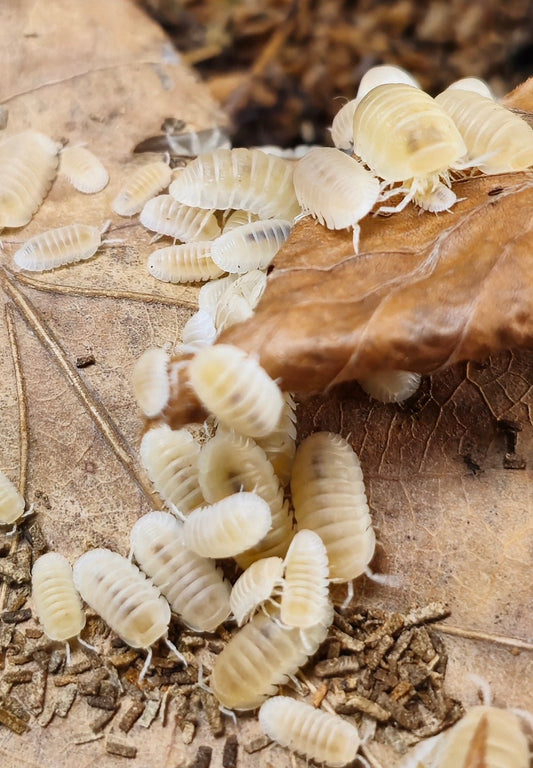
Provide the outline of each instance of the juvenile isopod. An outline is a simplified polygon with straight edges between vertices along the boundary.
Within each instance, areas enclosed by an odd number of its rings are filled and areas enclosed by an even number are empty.
[[[183,328],[182,335],[182,350],[189,352],[195,352],[203,346],[208,346],[214,343],[217,337],[217,329],[210,314],[204,310],[199,310],[191,316]]]
[[[0,143],[0,230],[5,227],[20,227],[27,224],[46,196],[56,175],[59,161],[58,156],[60,145],[45,135],[34,131],[26,131],[11,136]]]
[[[162,425],[149,430],[143,437],[140,449],[141,461],[156,489],[166,503],[186,514],[205,503],[198,484],[198,460],[201,448],[186,429],[173,430],[167,425]]]
[[[272,525],[272,516],[268,503],[255,493],[243,491],[226,497],[211,505],[193,510],[185,520],[183,527],[183,540],[186,547],[204,557],[215,558],[233,557],[257,545],[266,535]]]
[[[68,180],[73,187],[79,191],[86,194],[96,193],[104,189],[109,180],[109,174],[99,159],[91,152],[86,148],[81,146],[71,147],[66,146],[62,151],[60,155],[60,166],[59,170]]]
[[[113,211],[121,216],[131,216],[141,211],[144,205],[153,197],[169,185],[172,177],[172,171],[166,162],[157,161],[142,166],[133,172],[121,188],[112,205]]]
[[[146,202],[140,214],[140,221],[145,227],[159,234],[170,236],[183,242],[202,241],[212,240],[220,235],[220,227],[212,210],[191,207],[178,202],[169,194],[154,197]]]
[[[258,215],[248,211],[238,209],[231,212],[227,217],[224,222],[222,231],[225,233],[229,232],[237,228],[251,223],[258,220]]]
[[[280,608],[280,620],[288,626],[306,628],[328,621],[331,613],[329,594],[329,572],[327,551],[321,537],[313,531],[303,529],[295,534],[285,558],[285,573]]]
[[[266,287],[266,274],[258,268],[245,274],[238,276],[236,280],[230,284],[218,301],[215,314],[215,324],[219,333],[235,324],[251,317]]]
[[[224,272],[214,262],[211,256],[211,249],[212,243],[208,241],[198,241],[179,245],[168,246],[154,251],[148,259],[148,269],[152,276],[164,282],[180,283],[206,281],[220,276]]]
[[[205,154],[192,161],[184,170],[180,172],[170,186],[169,192],[175,199],[188,205],[211,209],[240,209],[254,212],[264,219],[275,217],[292,220],[300,211],[294,192],[292,177],[293,168],[291,162],[253,149],[238,148],[236,149],[219,149],[211,153]]]
[[[277,557],[267,557],[253,562],[238,579],[233,586],[230,597],[230,605],[231,611],[239,627],[249,620],[258,607],[270,599],[277,589],[281,588],[284,568],[283,558]]]
[[[167,599],[172,609],[188,627],[200,632],[213,631],[227,618],[230,612],[230,586],[212,560],[206,559],[187,549],[182,543],[183,525],[172,514],[161,512],[152,512],[141,517],[131,530],[130,539],[133,554],[140,566]]]
[[[231,284],[241,277],[235,274],[223,277],[206,282],[200,289],[198,296],[198,301],[199,309],[207,312],[214,320],[219,301]]]
[[[264,733],[281,745],[302,754],[307,758],[334,768],[340,768],[355,760],[361,741],[356,727],[341,717],[316,709],[309,704],[283,696],[275,696],[262,704],[259,713],[259,722]]]
[[[283,393],[284,404],[280,418],[275,430],[265,437],[257,439],[257,443],[265,452],[282,486],[285,486],[289,482],[296,448],[296,417],[295,412],[296,404],[291,393]]]
[[[291,228],[291,222],[280,219],[270,219],[265,221],[261,220],[239,227],[221,235],[213,243],[211,253],[213,260],[223,271],[241,274],[254,270],[266,269],[290,234]]]
[[[79,224],[71,224],[60,228],[49,230],[31,238],[20,248],[14,253],[14,261],[20,268],[31,271],[44,271],[91,258],[101,245],[101,231],[97,228],[92,226]]]
[[[425,206],[434,205],[431,200],[434,190],[441,187],[439,176],[446,180],[449,169],[466,157],[466,146],[455,124],[438,103],[423,91],[411,85],[394,83],[374,87],[361,101],[354,112],[354,151],[369,168],[387,183],[404,182],[394,193],[406,192],[404,199],[394,208],[385,208],[381,210],[401,210],[412,199],[423,202]]]
[[[353,226],[354,249],[357,253],[359,237],[359,229],[358,222],[374,207],[380,192],[380,184],[377,178],[359,162],[335,148],[322,147],[314,149],[297,162],[294,172],[294,185],[297,197],[304,213],[310,213],[322,224],[331,229],[341,229]]]
[[[435,101],[455,123],[466,145],[468,156],[468,163],[477,167],[486,174],[493,174],[524,170],[533,164],[533,130],[526,121],[497,102],[491,97],[476,92],[455,88],[448,88],[436,97]]]
[[[25,505],[24,499],[11,481],[3,472],[0,472],[0,525],[10,525],[15,524],[18,519],[23,516]]]
[[[80,598],[75,588],[70,564],[62,555],[56,552],[48,552],[37,559],[32,568],[32,592],[36,613],[46,635],[52,640],[64,642],[78,636],[85,625],[85,615]]]
[[[361,387],[372,397],[384,403],[397,403],[402,402],[410,397],[416,392],[420,385],[421,375],[413,372],[398,370],[392,371],[384,371],[375,373],[370,376],[357,380]]]
[[[317,432],[307,437],[297,449],[292,472],[291,484],[292,496],[298,529],[309,529],[315,531],[322,539],[328,552],[330,580],[334,582],[350,582],[364,572],[374,553],[375,541],[360,464],[357,456],[347,441],[340,436],[329,432]]]
[[[154,347],[146,350],[136,362],[132,373],[132,386],[137,403],[145,416],[152,418],[158,415],[164,408],[168,401],[170,393],[170,384],[168,376],[168,365],[170,357],[166,349]]]
[[[255,359],[235,346],[223,344],[219,344],[199,350],[191,361],[188,368],[190,381],[195,392],[206,408],[225,424],[246,436],[257,437],[265,436],[275,429],[280,417],[283,406],[283,398],[277,385]]]

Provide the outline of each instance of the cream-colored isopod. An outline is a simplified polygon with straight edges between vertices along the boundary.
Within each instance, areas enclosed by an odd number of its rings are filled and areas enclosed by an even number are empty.
[[[140,448],[141,461],[156,489],[166,503],[186,514],[205,503],[198,482],[198,463],[200,447],[186,429],[174,430],[165,424],[148,430],[143,437]]]
[[[230,586],[212,560],[204,558],[189,550],[182,544],[183,526],[173,515],[163,512],[152,512],[141,517],[133,527],[130,534],[132,552],[140,566],[167,599],[172,609],[188,627],[198,632],[214,631],[230,614]]]
[[[217,303],[215,315],[215,324],[219,333],[235,324],[251,317],[266,287],[266,274],[258,268],[245,274],[238,276],[236,280],[230,284]]]
[[[489,96],[454,87],[447,89],[436,97],[435,101],[455,123],[466,145],[468,156],[468,163],[477,167],[485,174],[494,174],[525,170],[533,165],[533,129],[517,114],[512,112]]]
[[[375,87],[363,97],[354,114],[354,151],[369,168],[387,183],[403,182],[403,187],[393,190],[394,194],[405,192],[405,198],[394,208],[382,208],[381,211],[400,211],[411,199],[429,210],[442,210],[438,205],[450,206],[456,198],[451,189],[447,200],[435,195],[436,190],[441,190],[440,176],[446,181],[448,170],[466,158],[466,146],[454,122],[434,99],[418,88],[407,84],[393,83]]]
[[[307,758],[333,768],[341,768],[355,759],[361,742],[356,726],[339,716],[322,711],[309,704],[283,696],[275,696],[262,704],[259,713],[259,722],[264,733],[280,745],[302,754]]]
[[[361,387],[372,397],[384,403],[397,403],[402,402],[412,396],[419,388],[421,379],[421,375],[413,372],[397,370],[385,371],[375,373],[370,376],[357,380]]]
[[[243,274],[252,270],[259,270],[266,269],[290,234],[292,225],[289,221],[281,219],[269,219],[256,221],[234,229],[221,235],[213,243],[211,253],[214,262],[225,272]]]
[[[270,599],[283,584],[284,560],[279,557],[267,557],[253,562],[241,575],[234,584],[230,596],[230,605],[231,611],[239,627],[251,618],[256,609]]]
[[[232,231],[232,230],[258,220],[258,215],[251,212],[237,209],[238,210],[231,211],[223,223],[223,232],[226,233]]]
[[[213,345],[218,335],[212,316],[204,310],[199,310],[191,316],[183,328],[182,333],[182,339],[180,347],[181,351],[188,353],[192,353],[197,352],[201,347]]]
[[[179,245],[168,246],[152,252],[148,260],[148,270],[152,276],[164,282],[179,283],[207,281],[218,277],[223,274],[223,270],[214,263],[211,254],[212,243],[208,241],[198,241]]]
[[[455,81],[450,85],[449,85],[447,90],[452,89],[459,89],[477,93],[492,99],[496,99],[488,84],[485,80],[475,77],[466,77]]]
[[[32,594],[36,612],[46,634],[51,640],[65,642],[78,636],[85,625],[86,618],[80,598],[74,585],[72,569],[67,559],[62,555],[56,552],[49,552],[36,559],[32,569]]]
[[[278,386],[254,358],[235,346],[223,344],[202,348],[189,363],[189,378],[194,391],[205,407],[215,415],[220,421],[244,435],[254,437],[263,437],[275,429],[280,417],[283,406],[283,398]]]
[[[0,525],[10,525],[15,524],[18,519],[24,515],[25,502],[24,499],[10,479],[4,473],[0,471]]]
[[[175,199],[188,205],[211,209],[241,209],[259,214],[261,218],[266,219],[274,217],[292,220],[300,211],[294,192],[292,180],[293,165],[290,161],[269,155],[257,149],[238,148],[234,149],[218,149],[211,153],[205,153],[194,160],[176,176],[170,187],[169,192]]]
[[[198,303],[199,309],[208,313],[213,319],[215,318],[218,304],[221,298],[233,282],[241,278],[237,275],[233,274],[206,282],[200,289],[198,296]]]
[[[137,168],[126,180],[112,204],[113,211],[121,216],[131,216],[140,212],[146,203],[169,185],[172,177],[172,171],[166,162],[156,161]]]
[[[325,544],[329,560],[330,580],[334,582],[350,582],[364,572],[374,553],[375,537],[370,516],[360,464],[357,456],[348,442],[339,435],[328,432],[317,432],[307,437],[297,449],[293,465],[291,483],[292,497],[298,529],[309,529],[315,531]]]
[[[86,194],[92,194],[101,191],[108,183],[109,179],[109,175],[103,164],[91,151],[84,147],[80,146],[67,146],[62,151],[60,155],[60,163],[59,172],[66,177],[72,186],[79,191]]]
[[[341,229],[353,227],[353,237],[354,249],[357,254],[360,230],[358,223],[374,206],[380,194],[380,184],[374,174],[353,158],[334,148],[319,147],[312,150],[299,160],[294,171],[294,185],[297,197],[304,213],[309,213],[329,229]]]
[[[325,545],[319,535],[313,531],[304,529],[295,534],[285,558],[285,573],[280,608],[280,619],[287,626],[305,628],[327,622],[331,613],[329,593],[329,574],[328,557]]]
[[[147,202],[141,211],[140,220],[143,226],[159,234],[172,237],[185,243],[195,241],[207,241],[212,240],[220,235],[220,227],[212,210],[191,207],[178,202],[169,194],[157,196]]]
[[[265,437],[257,439],[257,444],[264,450],[267,457],[271,463],[275,473],[279,479],[282,486],[287,485],[290,479],[293,461],[296,449],[296,417],[295,412],[296,404],[291,393],[283,393],[284,404],[281,416],[275,430]]]
[[[45,271],[92,258],[101,244],[101,231],[97,228],[92,226],[79,224],[71,224],[47,231],[29,239],[14,255],[14,260],[17,266],[28,271]]]
[[[170,358],[168,351],[163,348],[154,347],[146,350],[136,362],[132,374],[132,386],[137,403],[145,416],[152,418],[157,416],[164,408],[168,401],[170,393],[170,385],[168,373],[168,366]]]

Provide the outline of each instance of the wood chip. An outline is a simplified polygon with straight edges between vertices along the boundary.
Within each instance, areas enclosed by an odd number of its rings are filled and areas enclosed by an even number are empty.
[[[17,624],[31,619],[32,615],[31,609],[27,608],[11,611],[4,611],[0,617],[3,622],[7,624]]]
[[[106,679],[108,673],[105,668],[97,668],[80,676],[78,680],[78,689],[81,695],[97,695],[102,692],[101,689],[101,682]]]
[[[228,736],[225,742],[222,757],[222,768],[236,768],[238,759],[238,740],[236,735],[234,734]]]
[[[182,740],[184,744],[189,745],[193,740],[195,735],[196,727],[195,723],[190,721],[186,721],[183,726],[182,731]]]
[[[407,612],[404,617],[404,626],[408,627],[442,619],[450,616],[451,612],[449,606],[443,602],[432,602],[425,606],[414,608]]]
[[[90,725],[91,731],[94,733],[100,733],[111,720],[112,720],[116,713],[116,710],[112,711],[103,711],[94,719]]]
[[[77,695],[77,684],[70,684],[61,690],[58,694],[56,701],[55,714],[60,717],[66,717]]]
[[[47,667],[40,666],[32,675],[32,684],[27,688],[25,702],[27,707],[33,716],[37,716],[43,711],[45,700],[45,696],[48,674]]]
[[[18,684],[30,682],[33,676],[33,670],[17,669],[10,671],[4,672],[2,679],[2,683],[9,684],[10,686]]]
[[[137,720],[143,713],[146,705],[140,701],[134,701],[122,716],[118,724],[119,729],[125,733],[129,732],[129,731]]]
[[[108,711],[115,711],[117,708],[117,703],[114,697],[108,696],[97,695],[93,696],[87,696],[86,700],[89,705],[94,708],[102,709]]]
[[[201,693],[201,699],[203,708],[207,716],[209,726],[213,736],[218,737],[222,736],[225,732],[225,728],[218,702],[214,695],[208,693],[202,690]]]
[[[79,745],[89,743],[104,738],[104,734],[101,733],[83,732],[78,734],[74,734],[71,741],[72,744]]]
[[[25,636],[29,639],[40,639],[43,635],[43,631],[37,628],[31,628],[31,627],[25,629]]]
[[[16,733],[21,734],[29,728],[28,723],[30,719],[30,713],[14,698],[5,693],[0,696],[0,723]]]
[[[42,712],[37,719],[39,725],[44,728],[50,723],[53,718],[55,714],[55,701],[50,701],[46,703],[46,704]]]
[[[158,713],[161,702],[160,697],[156,700],[151,700],[147,701],[142,715],[138,721],[140,726],[147,728],[152,724]]]
[[[88,367],[92,365],[96,362],[95,358],[93,354],[89,354],[82,356],[78,356],[75,363],[77,368],[82,369]]]
[[[357,653],[363,651],[366,644],[334,626],[330,630],[330,635],[340,643],[341,649]]]
[[[383,707],[367,698],[356,693],[353,693],[346,697],[343,703],[335,708],[335,712],[342,714],[353,714],[356,712],[361,712],[371,717],[380,722],[387,722],[390,718],[390,712]]]
[[[54,649],[51,654],[49,658],[48,667],[48,672],[52,674],[58,672],[64,664],[66,658],[65,653],[62,649]]]
[[[356,672],[360,668],[360,664],[358,660],[351,656],[341,656],[334,659],[327,659],[317,663],[314,668],[314,672],[318,677],[323,678],[338,676],[343,676],[348,673]]]
[[[320,707],[324,699],[328,692],[328,684],[323,682],[316,690],[313,694],[312,699],[312,703],[313,707],[318,708]]]
[[[209,768],[211,762],[212,754],[212,748],[208,746],[203,745],[198,748],[196,756],[194,760],[191,764],[191,768]]]
[[[271,743],[271,741],[267,735],[257,731],[252,734],[248,735],[240,740],[246,752],[251,754],[263,749]],[[259,731],[259,726],[257,730]]]
[[[135,758],[137,754],[137,748],[134,746],[116,738],[115,734],[109,734],[106,740],[105,746],[106,752],[128,758]]]

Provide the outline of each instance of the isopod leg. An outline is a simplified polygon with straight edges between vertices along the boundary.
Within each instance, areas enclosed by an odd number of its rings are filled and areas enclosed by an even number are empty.
[[[399,588],[401,585],[401,578],[399,575],[389,574],[381,574],[373,572],[367,565],[364,572],[367,577],[376,583],[388,586],[392,588]]]
[[[343,613],[351,602],[354,596],[354,591],[353,580],[347,582],[347,595],[340,607],[340,611]]]
[[[144,678],[147,672],[152,660],[152,650],[153,649],[149,648],[147,656],[143,666],[139,675],[138,681],[141,682]]]
[[[65,642],[66,660],[66,667],[70,666],[71,662],[71,652],[70,645],[68,641]]]
[[[188,665],[186,658],[181,654],[173,643],[167,638],[165,638],[164,642],[172,652],[184,665],[186,668]]]
[[[360,234],[360,229],[359,225],[354,225],[353,228],[352,242],[353,242],[354,253],[357,255],[358,254]]]
[[[80,637],[78,637],[78,642],[84,647],[96,653],[98,653],[98,649],[94,646],[85,641]]]

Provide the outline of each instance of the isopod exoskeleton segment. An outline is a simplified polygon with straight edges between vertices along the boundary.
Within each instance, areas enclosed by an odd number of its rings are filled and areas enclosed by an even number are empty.
[[[258,269],[266,269],[290,234],[291,228],[291,222],[280,219],[258,220],[242,226],[223,234],[213,242],[211,253],[213,260],[223,271],[241,274]]]
[[[239,627],[252,617],[257,608],[270,599],[276,588],[281,587],[284,567],[283,559],[279,557],[267,557],[253,562],[241,575],[233,586],[230,597],[230,605],[231,611]]]
[[[71,224],[60,228],[49,230],[30,239],[19,249],[14,253],[14,260],[17,266],[23,269],[31,271],[44,271],[91,258],[101,245],[101,231],[93,226],[78,224]]]
[[[204,310],[199,310],[191,316],[183,328],[182,335],[182,349],[186,352],[195,352],[204,346],[209,346],[213,344],[217,337],[217,329],[211,315]]]
[[[358,381],[361,387],[372,397],[384,403],[399,403],[409,398],[416,392],[420,385],[421,375],[413,372],[398,370],[378,372]]]
[[[447,90],[454,89],[464,90],[477,93],[480,95],[493,99],[495,98],[488,84],[483,79],[475,77],[466,77],[458,80],[449,85]]]
[[[131,216],[139,212],[148,201],[169,185],[172,177],[172,171],[166,162],[157,161],[137,168],[122,186],[112,205],[113,211],[121,216]]]
[[[24,514],[25,503],[24,499],[12,482],[3,472],[0,472],[0,525],[10,525],[15,523]]]
[[[219,333],[238,322],[242,322],[252,316],[255,308],[261,297],[266,287],[266,276],[263,271],[256,269],[239,276],[233,281],[218,300],[215,313],[215,324]]]
[[[257,437],[265,436],[274,430],[279,420],[283,406],[283,399],[279,388],[255,359],[237,347],[224,343],[201,349],[192,359],[188,369],[190,382],[196,394],[206,408],[225,424],[246,436]]]
[[[187,626],[196,631],[214,631],[230,614],[230,586],[212,560],[206,559],[187,549],[182,542],[183,525],[172,514],[161,512],[152,512],[140,518],[131,530],[130,539],[133,553],[142,570],[148,575],[166,598],[174,612],[179,615]]]
[[[223,277],[206,282],[200,289],[198,296],[198,301],[199,309],[207,312],[213,319],[215,318],[218,304],[221,298],[232,283],[241,277],[235,274]]]
[[[328,621],[331,611],[329,595],[329,572],[327,551],[319,535],[310,530],[299,530],[294,536],[285,558],[285,573],[280,608],[280,619],[287,626],[305,628]]]
[[[275,696],[262,704],[259,713],[259,722],[264,733],[280,745],[302,754],[307,758],[333,768],[340,768],[355,760],[361,741],[356,726],[340,717],[320,710],[307,703],[283,696]]]
[[[170,386],[168,374],[169,353],[163,348],[154,347],[146,350],[136,362],[134,368],[132,376],[132,386],[137,403],[145,416],[152,418],[158,415],[167,404],[170,393]]]
[[[178,245],[167,246],[152,252],[148,260],[148,269],[151,275],[161,281],[175,283],[207,281],[220,276],[224,272],[214,262],[211,256],[212,243],[208,241],[197,241]]]
[[[57,641],[67,641],[78,636],[85,625],[85,615],[80,598],[75,588],[70,564],[61,554],[54,552],[48,552],[37,559],[32,569],[32,594],[37,615],[46,635],[51,639]]]
[[[73,187],[79,191],[86,194],[91,194],[96,193],[104,189],[109,180],[109,174],[101,162],[94,154],[84,147],[80,146],[67,147],[62,150],[60,157],[60,163],[59,172],[65,176]]]
[[[280,418],[275,430],[265,437],[257,439],[257,443],[265,452],[282,486],[285,486],[289,482],[296,448],[296,417],[295,412],[296,404],[291,393],[283,393],[284,404]]]
[[[159,234],[170,236],[183,242],[202,241],[212,240],[220,235],[220,228],[213,211],[188,206],[178,202],[170,195],[159,195],[145,203],[140,215],[140,221],[145,227]]]
[[[248,211],[236,209],[238,210],[231,211],[223,223],[223,233],[227,233],[237,228],[251,223],[258,220],[258,215]]]

